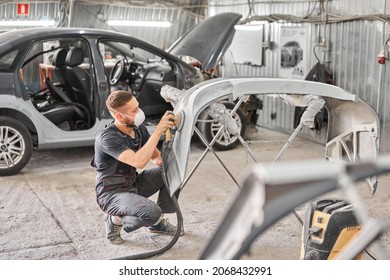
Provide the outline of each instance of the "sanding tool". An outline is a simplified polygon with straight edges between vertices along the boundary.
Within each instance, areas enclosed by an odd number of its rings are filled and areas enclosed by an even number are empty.
[[[180,111],[176,114],[171,113],[174,115],[174,127],[171,129],[167,129],[167,131],[165,133],[165,141],[167,142],[171,141],[172,135],[175,131],[179,131],[180,132],[183,127],[185,119],[185,115],[184,111]]]

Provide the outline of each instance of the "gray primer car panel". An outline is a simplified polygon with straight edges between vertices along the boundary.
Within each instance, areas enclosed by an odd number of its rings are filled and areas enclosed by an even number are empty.
[[[88,146],[93,145],[96,134],[107,125],[111,123],[113,119],[102,119],[97,127],[95,126],[88,130],[66,131],[62,130],[42,115],[32,113],[35,109],[31,102],[18,102],[19,106],[18,111],[26,116],[34,123],[39,123],[39,126],[35,126],[39,141],[38,149],[43,149],[64,148],[78,146]],[[16,97],[11,95],[4,95],[1,97],[2,101],[2,107],[13,109],[17,101],[15,101]]]
[[[207,81],[199,84],[188,90],[178,101],[174,109],[174,113],[184,112],[185,119],[180,132],[176,132],[174,140],[172,144],[172,149],[167,157],[169,163],[165,168],[171,195],[175,193],[178,189],[183,188],[186,180],[188,157],[190,149],[190,142],[199,113],[214,102],[227,99],[231,101],[253,94],[276,94],[280,93],[289,94],[294,94],[315,95],[322,96],[326,102],[325,107],[329,110],[328,133],[327,143],[336,138],[346,129],[353,130],[355,126],[359,128],[355,131],[369,129],[370,137],[363,136],[361,140],[371,147],[368,147],[371,157],[375,158],[378,152],[378,146],[379,121],[377,116],[370,106],[352,94],[336,86],[327,84],[309,81],[271,78],[240,78],[222,79],[223,78]],[[345,154],[333,152],[327,154],[330,159],[339,159]],[[351,145],[358,145],[359,141],[359,135],[355,135],[357,136]],[[364,151],[356,150],[356,158]],[[348,108],[345,112],[348,116],[344,117],[343,107]],[[336,124],[343,121],[345,124]],[[347,123],[347,119],[352,121]]]

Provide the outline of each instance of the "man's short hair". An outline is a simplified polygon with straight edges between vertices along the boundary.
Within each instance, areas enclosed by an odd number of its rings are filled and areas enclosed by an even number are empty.
[[[108,97],[106,101],[106,105],[108,109],[113,109],[115,110],[127,104],[133,97],[133,95],[131,91],[119,90],[111,93]]]

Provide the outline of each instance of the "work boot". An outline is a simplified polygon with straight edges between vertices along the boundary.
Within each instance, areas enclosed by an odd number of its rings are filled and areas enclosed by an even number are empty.
[[[162,219],[162,220],[159,224],[151,226],[148,227],[149,232],[153,233],[157,233],[171,235],[175,235],[177,230],[177,227],[171,224],[168,220],[169,219]],[[184,235],[184,231],[183,227],[182,227],[180,235]]]
[[[106,238],[113,244],[120,244],[124,242],[120,235],[120,231],[122,227],[122,226],[115,225],[112,221],[111,216],[106,214],[105,216],[106,224]]]

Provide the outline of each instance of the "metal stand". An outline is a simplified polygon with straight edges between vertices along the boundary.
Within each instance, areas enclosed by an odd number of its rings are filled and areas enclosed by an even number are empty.
[[[304,124],[300,123],[299,124],[290,137],[280,151],[276,157],[273,162],[274,165],[277,161],[282,155],[292,142],[300,131],[302,129],[303,125]]]
[[[230,171],[217,154],[213,148],[214,144],[221,134],[226,125],[222,123],[216,135],[215,135],[210,144],[196,126],[194,126],[194,132],[198,135],[200,139],[206,146],[205,150],[200,157],[186,177],[184,179],[182,184],[182,188],[184,187],[193,174],[209,151],[213,154],[225,170],[236,185],[239,189],[241,187],[238,182]],[[287,149],[296,137],[304,125],[301,122],[298,127],[294,131],[280,151],[273,162],[273,164],[280,159],[282,155]],[[236,134],[240,142],[245,148],[247,152],[255,163],[258,162],[249,147],[247,142],[244,140],[240,134]],[[228,114],[231,116],[235,113],[243,101],[244,102],[247,98],[247,96],[242,96],[236,104],[232,111]],[[294,210],[294,214],[302,225],[304,223]]]

